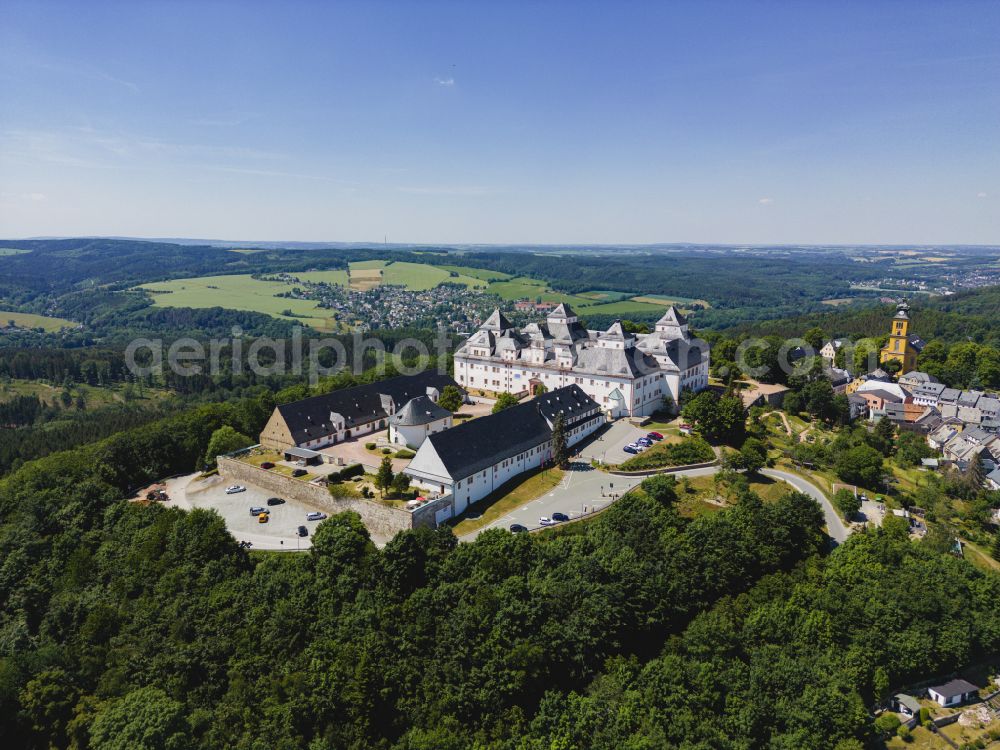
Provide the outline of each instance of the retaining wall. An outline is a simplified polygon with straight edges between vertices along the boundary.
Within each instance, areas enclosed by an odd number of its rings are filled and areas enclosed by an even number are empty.
[[[424,526],[435,527],[435,503],[430,503],[411,512],[401,508],[391,507],[366,498],[336,497],[332,495],[325,484],[313,484],[257,467],[235,459],[219,456],[218,461],[219,474],[227,481],[254,485],[274,493],[279,496],[293,499],[328,513],[338,513],[350,510],[358,513],[369,532],[378,537],[389,539],[401,531]]]
[[[694,464],[666,467],[654,468],[632,472],[617,470],[608,470],[608,474],[620,476],[649,476],[657,474],[666,474],[695,469],[706,468],[717,465],[718,459],[712,461]]]

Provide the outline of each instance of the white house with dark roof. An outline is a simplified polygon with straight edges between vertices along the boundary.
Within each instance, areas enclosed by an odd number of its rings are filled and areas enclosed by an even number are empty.
[[[260,442],[263,446],[282,450],[289,447],[318,449],[385,428],[389,419],[413,399],[423,397],[433,401],[439,398],[442,391],[447,385],[456,385],[455,381],[445,373],[429,370],[415,375],[404,375],[340,390],[276,406],[260,435]]]
[[[929,687],[927,690],[929,698],[943,707],[957,706],[974,699],[978,698],[978,687],[962,679],[955,679],[943,684]]]
[[[437,404],[427,396],[418,396],[407,402],[403,408],[388,418],[389,430],[389,441],[394,444],[416,449],[421,445],[428,435],[453,427],[453,416],[451,412]]]
[[[618,321],[604,331],[586,330],[569,306],[562,303],[548,314],[544,323],[532,323],[518,330],[497,309],[455,353],[455,379],[464,389],[490,392],[530,393],[540,384],[550,391],[568,385],[577,385],[613,417],[649,415],[661,408],[665,395],[677,404],[683,391],[702,391],[708,384],[710,349],[708,343],[691,336],[686,319],[676,308],[669,306],[650,334],[628,334]]]
[[[557,417],[562,416],[567,446],[573,446],[607,421],[599,405],[578,386],[573,384],[543,394],[497,413],[471,420],[447,430],[428,435],[404,472],[414,484],[435,495],[452,497],[451,513],[442,515],[438,520],[462,513],[470,504],[482,499],[518,475],[552,461],[552,433]]]

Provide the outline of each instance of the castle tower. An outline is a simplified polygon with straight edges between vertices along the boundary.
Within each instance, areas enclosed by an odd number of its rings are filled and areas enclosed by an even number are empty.
[[[911,341],[909,330],[910,319],[908,315],[909,307],[904,300],[897,307],[897,312],[893,318],[889,341],[880,353],[880,362],[884,363],[891,360],[898,361],[901,365],[899,373],[906,373],[915,369],[918,350]]]

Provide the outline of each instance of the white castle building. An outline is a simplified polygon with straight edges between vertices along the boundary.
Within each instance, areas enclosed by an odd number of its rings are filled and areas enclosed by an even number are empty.
[[[568,305],[561,304],[547,316],[545,323],[532,323],[519,330],[497,309],[457,351],[454,358],[455,381],[466,390],[521,393],[534,391],[536,385],[544,385],[549,391],[575,383],[613,418],[624,416],[646,416],[662,408],[665,395],[677,404],[683,391],[698,391],[708,386],[710,351],[707,342],[691,337],[685,317],[671,305],[649,334],[629,334],[617,320],[607,331],[586,330]]]

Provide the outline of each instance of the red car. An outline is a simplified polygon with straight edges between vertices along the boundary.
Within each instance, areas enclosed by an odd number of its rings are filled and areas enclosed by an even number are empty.
[[[269,461],[265,461],[260,464],[260,468],[267,470],[274,468],[275,464],[274,463]]]
[[[648,433],[647,436],[651,439],[657,441],[662,440],[664,436],[661,433],[653,431]]]

